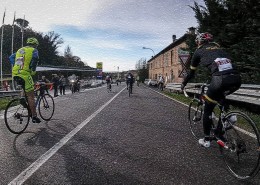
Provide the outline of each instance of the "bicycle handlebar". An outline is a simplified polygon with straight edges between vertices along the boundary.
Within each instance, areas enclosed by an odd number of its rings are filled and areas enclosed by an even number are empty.
[[[35,91],[37,91],[45,86],[48,87],[48,85],[50,90],[52,90],[53,86],[53,83],[38,82],[37,82],[35,84]]]
[[[197,84],[192,86],[186,87],[183,89],[183,94],[184,92],[185,97],[190,97],[187,92],[186,89],[190,89],[197,88],[201,89],[201,93],[203,93],[205,91],[205,87],[208,87],[210,85],[208,84]]]

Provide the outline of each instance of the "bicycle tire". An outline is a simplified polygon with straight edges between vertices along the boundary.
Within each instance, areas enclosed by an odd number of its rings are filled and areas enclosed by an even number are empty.
[[[72,94],[75,93],[75,88],[73,84],[71,87],[71,90]]]
[[[112,86],[111,88],[111,84],[107,84],[107,91],[108,93],[111,92]]]
[[[7,106],[4,113],[4,118],[6,126],[10,132],[14,133],[15,134],[20,134],[25,131],[28,126],[30,119],[30,112],[28,107],[24,107],[20,104],[20,100],[21,99],[17,98],[10,101]]]
[[[38,104],[38,108],[39,114],[42,119],[46,121],[49,121],[52,117],[54,113],[55,107],[54,101],[52,96],[49,94],[45,94],[41,96]]]
[[[192,134],[197,140],[204,137],[203,128],[203,105],[199,99],[194,99],[190,102],[189,106],[188,115],[190,129]]]
[[[128,88],[129,96],[130,97],[132,93],[132,85],[129,85],[129,90]]]
[[[239,111],[232,111],[227,113],[223,120],[227,120],[224,125],[225,125],[225,133],[224,135],[227,141],[225,142],[229,149],[220,148],[221,153],[223,157],[225,163],[230,173],[237,178],[242,180],[251,178],[255,176],[259,172],[260,168],[260,150],[259,131],[252,119],[246,114]],[[232,116],[236,116],[236,122],[234,123],[230,122],[228,118]]]

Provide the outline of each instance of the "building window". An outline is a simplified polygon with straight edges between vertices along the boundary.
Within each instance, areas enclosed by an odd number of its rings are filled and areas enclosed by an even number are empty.
[[[169,62],[169,53],[167,51],[164,55],[164,59],[163,57],[164,61],[164,65],[162,66],[166,66],[164,67],[168,66]]]
[[[171,50],[171,67],[173,65],[174,57],[174,50]]]

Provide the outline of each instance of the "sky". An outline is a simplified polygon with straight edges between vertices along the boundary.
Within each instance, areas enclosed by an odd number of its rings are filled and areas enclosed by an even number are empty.
[[[60,35],[64,42],[59,49],[60,55],[63,55],[66,47],[70,46],[73,55],[80,57],[82,61],[91,67],[96,67],[96,62],[103,62],[103,71],[120,71],[125,71],[134,69],[137,62],[141,59],[149,60],[153,55],[158,53],[172,43],[172,35],[176,35],[177,39],[184,35],[188,30],[189,27],[197,27],[198,23],[194,16],[194,11],[187,5],[195,5],[193,0],[61,0],[0,0],[0,17],[3,15],[6,8],[5,24],[11,24],[16,11],[16,18],[24,18],[29,22],[29,26],[35,31],[45,33],[52,31]],[[199,5],[204,5],[204,0],[195,0]],[[143,49],[143,47],[149,48],[151,49]]]

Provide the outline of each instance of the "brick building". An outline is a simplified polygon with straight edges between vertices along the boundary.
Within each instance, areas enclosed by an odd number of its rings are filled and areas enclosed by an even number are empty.
[[[183,48],[187,48],[186,40],[187,40],[189,34],[195,34],[195,28],[191,27],[188,32],[178,39],[177,40],[175,35],[173,35],[173,42],[153,57],[148,61],[149,71],[149,78],[157,80],[159,76],[159,75],[163,75],[164,78],[166,83],[174,83],[172,82],[179,83],[183,81],[184,74],[185,75],[186,75],[186,71],[184,67],[183,68],[183,63],[187,63],[185,62],[188,61],[190,56],[188,52],[183,50]]]

